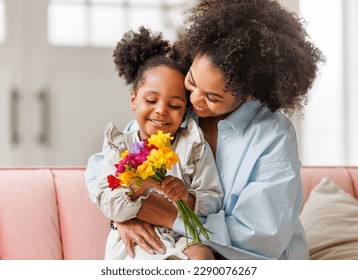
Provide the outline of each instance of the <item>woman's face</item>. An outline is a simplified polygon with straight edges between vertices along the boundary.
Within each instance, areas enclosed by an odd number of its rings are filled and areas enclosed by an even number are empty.
[[[175,135],[181,124],[186,110],[187,98],[187,92],[184,85],[184,75],[178,71],[165,66],[159,66],[148,70],[145,74],[136,92],[131,94],[131,109],[135,112],[135,116],[140,129],[140,138],[144,140],[154,134],[159,130],[161,130],[165,133],[169,133]]]
[[[235,100],[230,91],[224,91],[225,81],[220,70],[212,65],[211,61],[204,55],[197,55],[194,60],[185,79],[185,87],[191,92],[190,99],[195,114],[201,118],[214,117],[225,117],[237,108],[238,108],[241,103]]]

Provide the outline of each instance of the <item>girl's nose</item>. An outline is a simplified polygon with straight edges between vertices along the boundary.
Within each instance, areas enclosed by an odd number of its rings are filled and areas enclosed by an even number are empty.
[[[158,114],[162,115],[166,115],[166,109],[165,104],[161,103],[157,103],[157,105],[155,109],[155,113]]]

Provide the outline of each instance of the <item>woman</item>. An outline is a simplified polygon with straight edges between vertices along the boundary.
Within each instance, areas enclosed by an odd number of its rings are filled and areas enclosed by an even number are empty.
[[[223,205],[219,212],[208,216],[204,226],[212,233],[208,242],[219,258],[230,259],[307,259],[308,253],[304,232],[299,219],[299,213],[303,202],[296,134],[291,123],[280,111],[290,113],[302,108],[306,101],[308,91],[311,87],[316,76],[318,62],[323,61],[320,51],[308,40],[308,36],[298,18],[281,7],[278,3],[268,0],[240,0],[232,1],[212,0],[201,2],[189,11],[187,28],[179,45],[191,55],[192,65],[185,79],[185,85],[191,93],[190,99],[195,117],[214,153],[224,192]],[[154,232],[151,225],[164,226],[172,229],[180,234],[184,234],[184,227],[175,207],[169,204],[159,196],[154,194],[144,200],[135,220],[117,224],[119,233],[128,251],[133,251],[132,241],[141,236],[140,247],[148,251],[153,248],[159,252],[163,249]]]

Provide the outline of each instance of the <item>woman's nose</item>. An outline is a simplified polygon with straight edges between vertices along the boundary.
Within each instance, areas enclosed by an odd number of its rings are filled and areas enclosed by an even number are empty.
[[[196,89],[195,89],[191,91],[190,95],[190,99],[191,103],[200,101],[201,100],[201,96],[198,90]]]

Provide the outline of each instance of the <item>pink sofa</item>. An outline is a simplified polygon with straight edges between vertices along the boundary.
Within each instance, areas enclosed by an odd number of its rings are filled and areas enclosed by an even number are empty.
[[[79,260],[98,259],[103,259],[106,238],[109,230],[109,222],[102,214],[97,206],[90,201],[84,179],[84,168],[55,168],[46,167],[42,168],[0,168],[0,259],[75,259]]]
[[[84,167],[29,167],[27,168],[0,168],[0,259],[75,259],[79,260],[98,259],[103,259],[106,238],[109,230],[108,220],[102,215],[98,207],[90,201],[84,180]],[[323,176],[327,176],[346,191],[356,197],[358,193],[358,167],[302,167],[305,200],[307,199],[312,188],[317,185]]]

